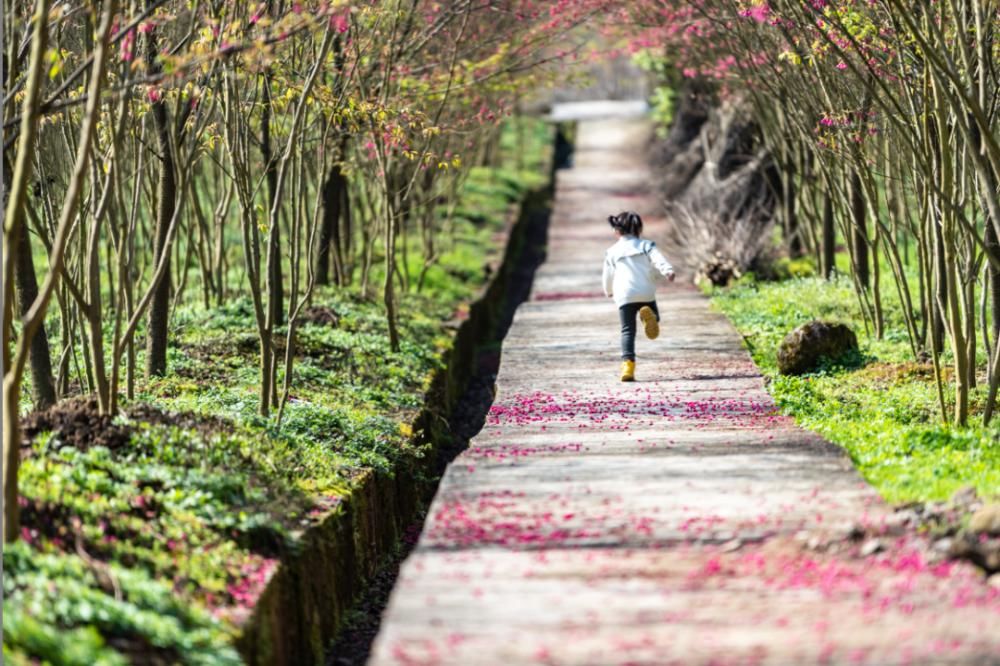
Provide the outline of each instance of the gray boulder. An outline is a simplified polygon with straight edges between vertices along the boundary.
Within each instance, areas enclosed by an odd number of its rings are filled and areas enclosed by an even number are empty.
[[[780,344],[777,357],[779,372],[784,375],[800,375],[817,369],[822,358],[836,360],[850,352],[858,350],[857,338],[852,330],[844,324],[819,321],[812,321],[798,327],[786,336]]]
[[[972,533],[1000,536],[1000,503],[995,503],[991,504],[987,504],[975,512],[970,519],[969,529]]]

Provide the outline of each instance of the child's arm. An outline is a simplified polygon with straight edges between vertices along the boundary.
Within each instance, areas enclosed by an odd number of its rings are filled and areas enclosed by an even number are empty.
[[[602,279],[604,292],[606,296],[611,297],[613,294],[613,283],[614,265],[606,255],[603,267],[603,272]]]
[[[675,273],[672,266],[666,258],[655,245],[651,243],[651,248],[648,253],[648,257],[655,268],[663,275],[671,281],[674,279]]]

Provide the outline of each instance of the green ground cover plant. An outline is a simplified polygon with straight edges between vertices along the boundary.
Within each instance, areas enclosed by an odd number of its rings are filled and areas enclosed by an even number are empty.
[[[882,340],[867,334],[856,295],[846,277],[828,281],[814,277],[802,277],[773,282],[758,282],[750,276],[730,287],[711,290],[713,305],[727,315],[743,336],[756,364],[762,369],[778,407],[804,427],[817,432],[845,448],[863,475],[891,502],[945,500],[961,487],[974,486],[982,497],[1000,496],[1000,430],[979,426],[961,427],[941,422],[933,364],[914,362],[897,302],[889,299],[886,304],[886,329]],[[803,376],[779,376],[776,359],[779,342],[795,327],[813,319],[836,321],[849,325],[859,335],[860,355]],[[986,390],[982,385],[973,391],[974,410],[980,409]],[[954,393],[946,390],[946,400]]]
[[[21,474],[21,539],[4,550],[4,659],[11,664],[240,663],[231,641],[283,554],[294,548],[302,531],[337,507],[359,478],[373,470],[391,474],[402,458],[423,456],[410,428],[435,373],[441,369],[466,305],[489,278],[484,266],[504,251],[497,240],[527,190],[544,184],[552,131],[541,121],[526,121],[522,137],[509,126],[501,139],[501,167],[470,169],[438,261],[427,271],[422,285],[399,293],[401,348],[393,352],[386,335],[383,305],[375,295],[363,296],[357,279],[351,287],[319,286],[297,334],[294,389],[281,418],[259,416],[257,346],[251,301],[244,296],[207,308],[193,295],[175,311],[169,352],[170,374],[140,382],[135,399],[116,417],[99,415],[92,400],[80,398],[27,418]],[[419,239],[413,239],[412,257],[419,257]],[[517,169],[514,152],[524,147]]]

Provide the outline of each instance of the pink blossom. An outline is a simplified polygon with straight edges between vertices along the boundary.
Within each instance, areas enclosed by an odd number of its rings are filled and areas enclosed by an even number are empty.
[[[345,33],[349,28],[349,21],[346,14],[339,14],[332,17],[330,20],[331,27],[335,29],[339,33]]]
[[[770,6],[765,2],[760,4],[752,6],[751,8],[740,11],[740,15],[744,17],[750,18],[759,23],[763,23],[767,21],[770,15]]]
[[[123,62],[128,62],[132,60],[134,56],[133,50],[135,39],[135,30],[131,30],[123,37],[120,48],[120,57]]]

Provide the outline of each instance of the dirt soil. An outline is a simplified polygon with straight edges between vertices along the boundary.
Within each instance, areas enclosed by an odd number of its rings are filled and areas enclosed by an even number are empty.
[[[46,410],[33,412],[22,418],[21,425],[25,446],[30,446],[36,436],[48,432],[55,432],[62,443],[83,450],[98,446],[103,446],[114,452],[127,445],[135,427],[128,421],[173,426],[186,430],[193,430],[206,437],[219,432],[231,431],[235,426],[228,420],[218,417],[200,415],[188,412],[167,412],[147,404],[137,404],[125,410],[126,421],[107,415],[100,415],[96,398],[88,397],[64,400]]]

